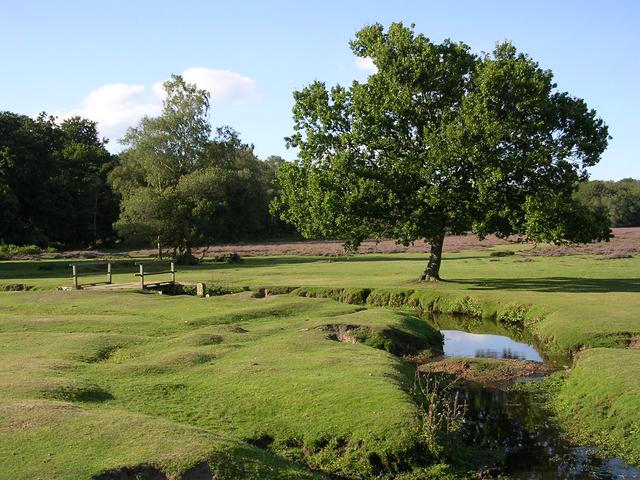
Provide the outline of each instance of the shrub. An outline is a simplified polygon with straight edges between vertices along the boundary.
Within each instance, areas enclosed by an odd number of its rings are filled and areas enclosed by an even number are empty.
[[[512,328],[522,328],[525,324],[527,314],[530,310],[530,306],[517,304],[511,304],[506,306],[504,310],[499,313],[497,317],[499,323]]]
[[[499,250],[497,251],[493,251],[490,253],[490,257],[504,257],[511,256],[515,255],[515,252],[510,250]]]
[[[478,318],[482,318],[482,308],[477,300],[469,296],[465,296],[452,304],[450,311],[445,313],[452,313],[465,315],[471,317]]]
[[[38,254],[43,253],[43,250],[39,247],[35,245],[29,245],[21,246],[10,244],[0,244],[0,256],[9,258],[17,256],[28,255],[34,255]]]

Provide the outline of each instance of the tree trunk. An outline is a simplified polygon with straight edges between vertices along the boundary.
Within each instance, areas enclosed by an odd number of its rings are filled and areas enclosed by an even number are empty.
[[[433,237],[430,242],[430,257],[426,268],[419,279],[422,281],[439,281],[440,279],[439,273],[442,257],[443,244],[445,235],[442,233]]]
[[[162,261],[163,259],[161,244],[160,237],[158,234],[157,239],[157,252],[158,260]]]
[[[93,218],[93,245],[97,245],[97,223],[98,201],[98,191],[96,190],[94,199]]]

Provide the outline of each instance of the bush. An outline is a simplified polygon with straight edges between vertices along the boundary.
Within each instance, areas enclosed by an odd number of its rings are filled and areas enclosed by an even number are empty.
[[[509,304],[497,316],[498,322],[507,327],[514,328],[520,328],[524,327],[530,307],[526,305],[514,304]]]
[[[490,253],[490,257],[504,257],[511,256],[515,255],[515,252],[510,250],[505,251],[501,251],[499,250],[497,251],[493,251]]]
[[[461,314],[472,317],[477,318],[482,318],[482,310],[480,305],[477,300],[471,297],[465,296],[460,300],[453,305],[452,313]]]
[[[43,250],[39,247],[35,245],[29,245],[21,246],[10,244],[0,244],[0,256],[9,258],[17,256],[28,255],[34,255],[38,254],[43,253]]]

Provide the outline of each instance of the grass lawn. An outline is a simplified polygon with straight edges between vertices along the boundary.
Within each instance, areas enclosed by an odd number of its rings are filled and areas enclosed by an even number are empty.
[[[394,327],[410,335],[418,335],[406,313],[381,309],[367,310],[329,300],[284,296],[256,299],[248,293],[206,299],[162,296],[156,294],[42,291],[0,294],[0,390],[4,392],[0,406],[0,458],[4,458],[3,472],[12,472],[11,478],[82,478],[118,467],[151,464],[168,473],[181,473],[204,459],[210,459],[220,478],[258,478],[294,478],[313,478],[308,470],[251,446],[269,446],[272,451],[324,470],[373,474],[377,465],[368,458],[373,451],[385,462],[393,462],[415,447],[415,407],[409,393],[413,373],[395,355],[360,344],[345,344],[329,339],[323,326],[336,324],[365,325],[371,329]],[[252,459],[258,470],[243,471],[246,458]],[[219,459],[234,458],[232,465]],[[433,334],[425,324],[424,335]],[[280,473],[268,475],[269,467]]]
[[[394,330],[428,344],[434,337],[428,326],[417,327],[415,317],[403,310],[365,307],[325,299],[283,295],[254,299],[250,292],[204,299],[183,296],[173,297],[133,292],[55,291],[55,286],[70,285],[68,261],[0,262],[0,285],[27,284],[36,291],[0,293],[0,471],[12,474],[8,478],[85,478],[124,467],[156,468],[170,476],[207,467],[220,478],[323,478],[306,467],[363,476],[400,470],[402,459],[414,455],[419,445],[415,406],[410,393],[413,371],[398,357],[362,343],[342,343],[330,339],[326,325],[361,325],[374,335]],[[488,250],[445,254],[442,273],[447,282],[420,285],[416,280],[427,259],[417,254],[370,255],[330,259],[323,257],[251,257],[238,264],[206,264],[178,269],[178,281],[258,288],[268,286],[365,288],[398,290],[419,298],[437,298],[438,305],[464,305],[495,314],[510,305],[525,307],[528,327],[551,352],[566,353],[586,348],[563,384],[557,402],[561,417],[570,418],[582,436],[611,447],[636,463],[640,462],[638,411],[640,404],[640,350],[625,348],[640,339],[640,257],[601,260],[594,256],[530,257],[522,246],[499,246],[493,250],[514,250],[516,255],[496,257]],[[132,282],[135,268],[130,260],[114,266],[114,282]],[[86,281],[103,281],[102,273],[88,266]]]

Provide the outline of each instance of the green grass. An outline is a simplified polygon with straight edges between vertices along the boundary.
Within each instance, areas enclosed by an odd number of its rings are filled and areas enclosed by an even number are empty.
[[[312,477],[304,468],[284,461],[283,456],[328,471],[372,474],[371,452],[392,463],[416,446],[415,407],[409,392],[413,372],[395,356],[363,344],[345,344],[328,339],[323,325],[350,324],[381,331],[392,328],[408,336],[434,333],[428,327],[413,331],[411,319],[406,313],[383,310],[366,310],[328,300],[281,296],[258,299],[247,293],[207,299],[128,293],[42,291],[5,293],[0,298],[0,359],[0,382],[5,425],[0,424],[3,450],[14,478],[33,478],[45,459],[54,462],[42,474],[43,478],[81,478],[122,465],[153,464],[170,473],[183,470],[202,458],[209,458],[217,470],[229,463],[218,458],[234,457],[239,466],[257,450],[249,444],[268,439],[272,455],[260,451],[257,469],[271,467],[303,478]],[[219,478],[256,478],[237,469],[230,472],[218,471]],[[30,428],[30,412],[41,412],[42,420]]]
[[[618,347],[628,340],[629,334],[640,332],[637,319],[640,315],[640,279],[637,273],[640,269],[640,257],[625,259],[601,260],[594,256],[580,255],[565,257],[526,257],[521,254],[504,257],[491,257],[491,249],[481,252],[467,251],[445,255],[442,276],[449,281],[425,286],[415,282],[424,265],[425,256],[413,254],[367,255],[328,260],[322,257],[247,257],[242,264],[210,264],[178,268],[178,280],[230,286],[329,286],[369,288],[398,287],[419,289],[446,296],[469,296],[486,302],[528,304],[543,308],[544,320],[535,326],[535,333],[553,348],[572,352],[582,347]],[[28,284],[40,289],[51,289],[62,285],[71,286],[69,261],[0,262],[0,284]],[[135,282],[133,260],[114,267],[114,282]],[[104,281],[104,274],[93,274],[85,278],[87,282]],[[91,271],[103,267],[87,267]],[[523,247],[513,247],[517,252]],[[625,308],[613,308],[622,304]]]
[[[582,442],[598,445],[616,455],[623,456],[633,463],[640,464],[640,349],[626,350],[597,348],[581,353],[575,368],[561,385],[560,392],[554,403],[561,419]]]
[[[491,251],[446,254],[442,274],[449,281],[425,285],[415,282],[427,259],[416,254],[366,255],[328,261],[321,257],[255,257],[238,264],[210,264],[178,268],[178,280],[230,287],[305,287],[290,295],[253,299],[250,292],[206,299],[129,292],[55,291],[56,286],[70,286],[68,261],[0,262],[0,285],[26,284],[37,291],[0,293],[0,470],[11,472],[10,478],[83,478],[123,466],[152,465],[174,476],[206,459],[220,478],[313,478],[317,476],[302,464],[326,471],[368,476],[378,471],[396,472],[398,459],[411,457],[418,447],[415,405],[409,393],[413,371],[393,353],[408,338],[420,348],[434,342],[434,332],[418,325],[412,312],[375,307],[379,305],[412,306],[467,314],[469,323],[494,320],[497,329],[526,327],[551,354],[562,355],[588,347],[563,385],[558,402],[562,418],[573,420],[573,428],[601,444],[624,446],[615,451],[638,464],[640,449],[637,419],[640,396],[638,350],[624,349],[632,338],[640,336],[640,258],[600,260],[588,255],[565,257],[526,257],[514,246],[515,255],[491,256]],[[356,325],[360,343],[341,343],[329,339],[325,325]],[[114,282],[135,282],[132,260],[115,265]],[[87,267],[87,282],[103,281],[104,274],[97,267]],[[443,466],[438,476],[452,475]]]

